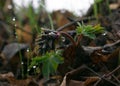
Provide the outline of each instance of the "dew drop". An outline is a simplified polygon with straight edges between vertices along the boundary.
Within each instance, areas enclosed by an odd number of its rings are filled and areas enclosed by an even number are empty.
[[[8,5],[8,9],[12,9],[12,5]]]
[[[30,69],[27,69],[27,71],[30,71]]]
[[[65,42],[65,37],[62,37],[62,42]]]
[[[16,27],[17,27],[17,24],[13,25]]]
[[[29,48],[25,51],[30,52],[30,49]]]
[[[14,17],[13,16],[12,21],[16,21],[16,18]]]
[[[107,31],[102,34],[103,36],[107,35]]]
[[[16,40],[18,37],[19,36],[15,36]]]
[[[21,62],[22,66],[24,63],[25,62]]]
[[[33,66],[34,70],[36,67],[37,66]]]
[[[49,35],[53,35],[55,33],[51,32],[50,31]]]

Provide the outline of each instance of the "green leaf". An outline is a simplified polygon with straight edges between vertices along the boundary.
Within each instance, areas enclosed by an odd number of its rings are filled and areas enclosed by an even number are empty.
[[[96,2],[94,3],[99,3],[103,1],[104,0],[93,0]]]
[[[31,63],[30,68],[35,65],[37,65],[41,63],[42,65],[42,73],[44,77],[48,79],[50,75],[50,74],[54,74],[55,73],[57,69],[59,64],[63,63],[63,58],[61,56],[61,52],[60,51],[56,51],[56,52],[51,51],[51,52],[48,53],[48,52],[44,55],[40,57],[33,58],[32,62]]]
[[[95,34],[90,34],[92,33],[88,34],[90,33],[84,33],[84,36],[86,36],[92,39],[95,39],[96,38]]]
[[[96,38],[96,36],[94,35],[99,34],[104,32],[104,28],[102,27],[98,24],[99,25],[94,26],[94,27],[91,25],[79,25],[76,30],[76,31],[78,35],[83,34],[83,35],[88,37],[92,39]]]
[[[44,78],[45,76],[48,80],[50,73],[50,64],[49,66],[50,63],[46,61],[46,62],[43,63],[42,71]]]
[[[38,63],[42,63],[47,60],[47,57],[43,57],[45,56],[41,57],[37,57],[33,58],[31,63],[29,67],[30,70],[33,66],[40,64]]]

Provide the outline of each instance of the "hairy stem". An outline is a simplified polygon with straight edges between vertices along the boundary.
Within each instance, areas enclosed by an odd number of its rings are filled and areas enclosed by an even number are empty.
[[[72,43],[72,44],[76,46],[76,43],[72,37],[72,36],[65,32],[60,31],[62,32],[60,32],[61,35],[65,35]]]

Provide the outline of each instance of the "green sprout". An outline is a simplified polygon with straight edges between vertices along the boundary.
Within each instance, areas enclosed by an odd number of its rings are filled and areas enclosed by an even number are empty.
[[[98,20],[98,13],[102,14],[103,16],[103,11],[102,13],[103,10],[101,6],[102,6],[102,3],[104,3],[106,4],[106,8],[109,14],[110,12],[111,14],[111,11],[109,7],[109,0],[94,0],[94,1],[93,7],[94,15]],[[103,2],[103,1],[104,1],[105,2]]]
[[[42,67],[42,72],[43,76],[47,79],[49,79],[50,74],[52,74],[56,73],[57,69],[59,64],[63,63],[63,58],[61,56],[61,52],[59,51],[54,52],[56,51],[54,51],[50,51],[52,52],[48,52],[44,55],[39,57],[39,56],[32,59],[31,65],[29,66],[30,70],[33,66],[38,66],[39,64],[39,67],[41,63]]]
[[[98,8],[97,3],[99,3],[103,1],[104,0],[94,0],[93,8],[94,10],[94,15],[97,19],[98,13]]]
[[[86,25],[82,24],[82,26],[80,23],[76,30],[78,36],[79,35],[81,34],[88,37],[92,39],[95,39],[96,38],[96,34],[99,34],[104,32],[104,28],[99,25],[99,24],[94,26],[90,25]]]

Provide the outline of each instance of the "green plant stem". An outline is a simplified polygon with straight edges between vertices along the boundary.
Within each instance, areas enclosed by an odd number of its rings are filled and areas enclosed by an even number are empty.
[[[94,6],[93,4],[94,10],[94,15],[97,19],[98,17],[97,18],[98,11],[97,4],[95,0],[94,1]]]
[[[109,7],[109,0],[106,0],[106,4],[108,8],[109,12],[110,15],[111,11]]]
[[[48,14],[49,22],[50,20],[51,29],[54,30],[53,22],[51,17],[49,13],[46,14]],[[47,13],[45,6],[42,4],[39,5],[42,6],[45,10]]]
[[[29,72],[28,69],[30,62],[28,58],[27,61],[27,77],[29,76]]]
[[[76,42],[74,40],[68,33],[60,31],[60,34],[64,35],[70,40],[72,44],[76,46]]]
[[[51,17],[49,13],[48,12],[48,17],[50,21],[51,29],[54,30],[53,22]]]
[[[22,78],[24,78],[24,70],[23,66],[24,62],[22,65],[23,60],[22,62],[22,54],[20,50],[19,52],[20,60],[21,64],[20,62],[22,74]]]
[[[22,78],[24,78],[24,71],[23,64],[25,63],[21,64],[22,62],[22,55],[21,51],[19,51],[20,63],[22,74]],[[20,48],[19,44],[18,47]],[[17,34],[16,35],[17,37]]]

